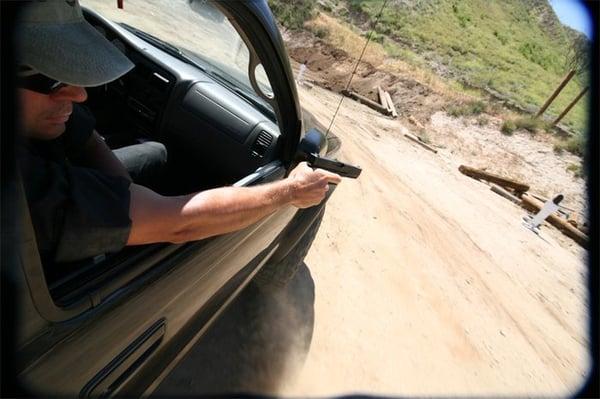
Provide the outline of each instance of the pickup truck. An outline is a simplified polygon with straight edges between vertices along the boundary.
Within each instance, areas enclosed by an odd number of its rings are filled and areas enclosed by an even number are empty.
[[[79,261],[55,265],[44,264],[39,255],[25,195],[12,157],[3,157],[10,141],[3,130],[2,229],[3,315],[14,315],[9,346],[3,346],[3,372],[10,371],[19,389],[37,396],[137,396],[150,394],[225,308],[248,283],[266,290],[279,289],[291,279],[307,252],[321,223],[326,203],[307,209],[285,208],[240,231],[184,244],[163,243],[137,246]],[[127,0],[121,9],[114,1],[82,0],[85,19],[135,64],[135,68],[115,81],[88,90],[87,105],[97,119],[97,128],[111,148],[152,140],[164,144],[169,154],[166,177],[152,185],[163,195],[178,195],[226,185],[251,186],[284,178],[298,161],[300,148],[314,160],[333,155],[340,141],[319,131],[312,116],[301,109],[292,71],[280,32],[266,1],[155,1]],[[3,34],[10,31],[13,13],[26,6],[26,2],[3,2]],[[14,89],[14,65],[2,69],[3,92]],[[15,112],[7,112],[3,101],[3,127],[15,122]],[[3,61],[8,62],[14,58],[3,44]]]

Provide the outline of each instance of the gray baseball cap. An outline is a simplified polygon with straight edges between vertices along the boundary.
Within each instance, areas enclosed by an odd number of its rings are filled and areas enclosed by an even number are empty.
[[[28,3],[18,21],[17,30],[18,63],[50,78],[75,86],[97,86],[115,80],[133,68],[134,64],[84,19],[78,0],[35,0]]]

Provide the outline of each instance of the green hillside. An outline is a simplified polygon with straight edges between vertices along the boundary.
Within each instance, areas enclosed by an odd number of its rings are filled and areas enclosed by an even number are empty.
[[[474,87],[486,89],[507,98],[526,109],[537,110],[565,75],[573,58],[571,49],[575,41],[582,41],[582,36],[561,24],[546,0],[503,0],[499,1],[479,0],[389,0],[377,26],[375,40],[383,44],[388,54],[433,70],[443,76]],[[383,0],[347,0],[322,3],[338,16],[368,32],[381,8]],[[587,74],[584,70],[570,82],[546,113],[547,118],[556,117],[587,83]],[[587,118],[585,96],[576,107],[561,122],[579,134],[584,131]]]
[[[536,112],[569,70],[573,67],[578,72],[546,112],[545,119],[552,121],[588,83],[587,61],[590,57],[587,51],[588,41],[582,34],[562,25],[546,0],[389,0],[372,38],[381,44],[389,56],[397,58],[421,68],[428,69],[445,78],[459,83],[466,87],[481,89],[531,112]],[[293,29],[301,29],[305,21],[315,16],[318,11],[324,12],[356,27],[367,36],[385,0],[268,0],[281,24]],[[583,143],[581,133],[585,132],[587,121],[587,101],[590,94],[586,94],[560,123],[580,136],[571,140],[580,150]]]

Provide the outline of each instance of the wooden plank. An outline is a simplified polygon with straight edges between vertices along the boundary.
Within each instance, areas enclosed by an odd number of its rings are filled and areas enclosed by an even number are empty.
[[[411,134],[407,133],[405,133],[404,136],[413,141],[417,143],[428,150],[432,152],[437,154],[437,149],[434,148],[425,143],[417,137]]]
[[[564,219],[555,214],[550,214],[546,220],[555,227],[578,243],[578,244],[587,249],[589,245],[589,240],[587,235],[572,225]],[[521,205],[526,209],[537,212],[543,207],[544,203],[536,199],[532,196],[526,193],[521,196],[522,200]]]
[[[394,104],[389,93],[390,92],[385,91],[384,94],[385,94],[389,109],[391,110],[391,113],[392,117],[397,118],[398,115]]]
[[[514,203],[519,205],[521,204],[521,200],[520,199],[501,187],[497,185],[492,183],[490,189],[495,193],[509,200]]]
[[[380,86],[377,86],[377,88],[380,104],[387,109],[389,109],[389,108],[387,104],[387,100],[385,96],[385,92],[383,90]]]
[[[529,190],[529,185],[515,181],[515,180],[490,173],[474,168],[464,165],[459,165],[459,171],[464,174],[468,176],[476,179],[480,179],[495,183],[505,188],[509,188],[513,189],[517,193],[523,193]]]
[[[385,115],[389,115],[388,109],[381,106],[381,104],[375,102],[357,93],[350,91],[342,90],[342,94],[358,101],[363,104],[368,106],[373,109]]]

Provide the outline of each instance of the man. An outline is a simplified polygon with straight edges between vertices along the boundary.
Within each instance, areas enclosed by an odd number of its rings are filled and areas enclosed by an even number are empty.
[[[133,64],[83,19],[79,4],[72,0],[34,2],[25,10],[18,33],[21,70],[18,81],[24,141],[20,161],[25,188],[39,248],[43,258],[56,262],[72,261],[119,250],[124,246],[161,242],[181,243],[239,230],[289,204],[303,209],[322,202],[330,183],[338,184],[341,180],[338,175],[322,170],[313,170],[304,163],[299,165],[282,181],[255,187],[225,187],[177,197],[165,197],[145,187],[132,182],[127,170],[94,130],[85,112],[73,106],[86,100],[87,94],[84,87],[104,84],[120,77],[132,68]]]

